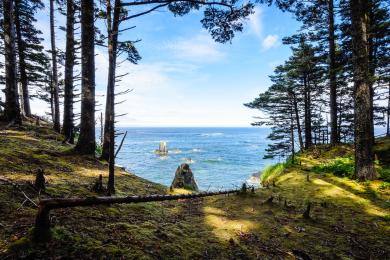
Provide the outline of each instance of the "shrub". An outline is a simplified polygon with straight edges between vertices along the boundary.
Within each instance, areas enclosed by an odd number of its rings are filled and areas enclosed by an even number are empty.
[[[319,173],[324,173],[324,172],[328,173],[332,173],[337,176],[344,177],[351,177],[354,173],[354,163],[353,159],[346,157],[348,158],[337,158],[331,162],[312,167],[312,171]]]
[[[378,171],[380,176],[380,179],[384,180],[386,182],[390,182],[390,169],[388,168],[384,169],[381,169]]]
[[[96,156],[98,157],[102,155],[103,148],[102,145],[98,144],[96,144],[95,151]]]

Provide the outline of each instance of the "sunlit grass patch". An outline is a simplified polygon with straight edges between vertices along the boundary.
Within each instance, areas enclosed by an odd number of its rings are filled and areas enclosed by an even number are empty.
[[[263,185],[266,183],[268,183],[273,180],[274,180],[280,175],[281,175],[286,168],[290,163],[276,163],[278,164],[270,165],[267,166],[261,171],[260,176],[260,180]]]

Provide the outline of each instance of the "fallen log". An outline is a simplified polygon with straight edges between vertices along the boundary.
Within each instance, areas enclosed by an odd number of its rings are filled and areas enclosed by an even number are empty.
[[[50,238],[50,210],[62,208],[80,207],[101,205],[122,204],[149,202],[163,201],[185,199],[189,199],[205,197],[225,194],[236,193],[240,192],[240,190],[225,190],[227,191],[210,192],[206,192],[190,194],[168,195],[159,195],[137,196],[111,197],[98,197],[76,198],[53,198],[40,200],[38,211],[35,222],[34,234],[34,238],[39,241],[44,241]]]

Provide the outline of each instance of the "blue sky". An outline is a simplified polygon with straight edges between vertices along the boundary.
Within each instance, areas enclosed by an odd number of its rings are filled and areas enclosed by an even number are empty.
[[[118,74],[129,73],[118,86],[118,90],[133,89],[131,93],[117,99],[126,99],[126,102],[117,106],[117,113],[128,113],[119,119],[118,125],[127,126],[249,126],[257,112],[244,107],[243,103],[250,101],[271,84],[268,78],[276,65],[283,63],[291,53],[289,47],[281,45],[281,39],[296,32],[299,26],[291,14],[282,12],[276,8],[263,5],[256,7],[256,11],[245,24],[245,31],[236,35],[231,44],[223,44],[215,43],[201,25],[202,11],[197,11],[183,17],[175,17],[165,9],[127,22],[122,28],[135,25],[137,27],[121,35],[121,39],[143,40],[136,45],[142,57],[138,65],[123,63],[118,69]],[[96,84],[99,103],[104,104],[104,95],[106,86],[107,56],[105,48],[96,48]],[[38,25],[44,33],[45,39],[49,37],[48,11],[44,10],[40,17]],[[64,47],[64,33],[58,30],[57,40],[59,48]],[[35,110],[44,111],[43,104],[35,102]],[[65,21],[64,17],[57,17],[57,25],[64,25]],[[103,31],[105,26],[99,25]]]

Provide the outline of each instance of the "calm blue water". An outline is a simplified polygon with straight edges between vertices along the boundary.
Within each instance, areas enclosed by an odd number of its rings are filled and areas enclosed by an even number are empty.
[[[269,142],[266,138],[270,130],[262,128],[251,128],[119,128],[120,132],[129,131],[116,161],[120,165],[125,167],[129,171],[148,180],[169,186],[173,179],[176,168],[182,163],[191,160],[191,167],[199,187],[201,190],[225,188],[231,188],[239,186],[254,174],[260,171],[264,166],[273,162],[272,160],[266,160],[262,159],[266,147]],[[166,141],[170,153],[165,157],[158,156],[154,152],[158,147],[160,141]]]

